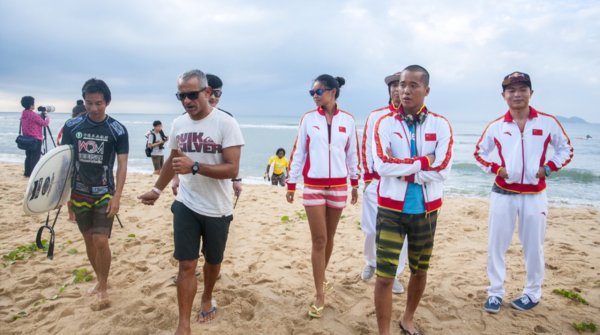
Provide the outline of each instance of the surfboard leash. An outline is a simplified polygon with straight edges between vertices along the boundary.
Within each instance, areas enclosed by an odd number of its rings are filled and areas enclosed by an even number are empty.
[[[45,224],[39,228],[36,237],[36,246],[40,249],[44,249],[44,246],[42,242],[42,236],[44,229],[48,229],[50,233],[50,240],[48,241],[48,245],[47,258],[51,260],[53,259],[54,248],[55,240],[55,234],[54,227],[57,221],[61,208],[60,206],[56,213],[55,217],[53,221],[52,226],[49,225],[50,212],[48,212]]]
[[[123,226],[119,216],[120,215],[116,214],[115,215],[119,224],[121,228],[124,228],[124,226]]]

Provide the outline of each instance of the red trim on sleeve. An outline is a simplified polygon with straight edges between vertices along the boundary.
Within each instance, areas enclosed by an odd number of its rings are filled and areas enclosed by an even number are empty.
[[[413,182],[414,184],[415,178],[415,174],[410,174],[412,175],[404,176],[405,181],[409,182]]]
[[[290,191],[295,191],[296,189],[296,183],[287,183],[287,190]]]

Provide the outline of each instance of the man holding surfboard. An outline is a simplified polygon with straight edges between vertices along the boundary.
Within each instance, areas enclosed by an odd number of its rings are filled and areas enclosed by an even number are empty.
[[[111,233],[114,217],[119,211],[121,197],[126,177],[129,145],[127,130],[121,123],[106,114],[106,108],[111,102],[111,92],[104,81],[94,78],[87,81],[82,89],[87,114],[68,120],[64,126],[62,144],[74,146],[74,171],[72,181],[71,202],[78,226],[84,238],[87,255],[96,275],[98,282],[88,293],[97,295],[98,299],[96,308],[101,309],[109,306],[107,284],[111,261],[111,253],[108,241]],[[118,164],[115,184],[113,173],[115,157]]]
[[[173,121],[169,145],[171,153],[164,165],[160,175],[153,188],[139,197],[144,204],[153,205],[175,174],[179,174],[180,182],[176,199],[172,205],[174,234],[174,256],[179,262],[179,271],[177,277],[177,292],[179,312],[179,319],[176,334],[191,334],[190,322],[193,302],[197,289],[197,281],[195,274],[200,251],[204,254],[205,261],[203,267],[204,290],[202,295],[200,309],[197,319],[201,322],[208,322],[214,319],[217,313],[216,301],[212,298],[214,286],[219,274],[228,235],[229,226],[233,216],[233,206],[231,193],[232,183],[231,179],[237,177],[242,146],[244,142],[240,128],[235,119],[211,106],[208,100],[214,91],[208,85],[206,76],[201,70],[192,70],[179,75],[177,98],[187,112]]]

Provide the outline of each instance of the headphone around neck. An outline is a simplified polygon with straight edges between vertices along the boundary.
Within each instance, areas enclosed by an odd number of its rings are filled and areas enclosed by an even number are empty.
[[[408,126],[412,126],[418,124],[423,124],[427,116],[427,112],[428,111],[424,110],[419,112],[417,115],[407,114],[403,112],[399,113],[401,118]]]

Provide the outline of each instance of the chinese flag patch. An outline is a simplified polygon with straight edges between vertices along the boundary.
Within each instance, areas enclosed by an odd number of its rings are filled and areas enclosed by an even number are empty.
[[[543,130],[541,129],[533,129],[532,131],[532,135],[537,136],[542,136],[543,134]]]
[[[346,133],[346,128],[342,126],[339,127],[339,132]]]
[[[425,141],[436,141],[436,133],[426,133],[425,136]]]

